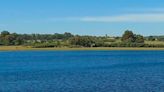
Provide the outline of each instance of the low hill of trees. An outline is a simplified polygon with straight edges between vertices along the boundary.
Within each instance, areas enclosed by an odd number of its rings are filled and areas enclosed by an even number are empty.
[[[8,31],[2,31],[0,35],[0,46],[30,46],[34,48],[41,48],[60,47],[164,47],[164,44],[149,44],[146,42],[150,41],[152,42],[159,41],[162,43],[164,43],[164,36],[151,36],[145,37],[139,34],[134,34],[132,31],[126,30],[122,36],[123,37],[108,37],[107,35],[103,36],[85,36],[75,35],[71,33],[67,32],[66,32],[62,34],[57,33],[51,34],[25,34],[11,33]]]

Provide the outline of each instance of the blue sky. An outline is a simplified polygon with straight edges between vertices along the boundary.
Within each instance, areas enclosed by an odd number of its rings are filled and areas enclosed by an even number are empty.
[[[164,35],[164,0],[0,0],[0,30],[7,30],[11,32],[24,33],[56,33],[70,32],[75,34],[88,35],[105,35],[105,34],[117,36],[121,35],[124,31],[128,29],[140,34],[147,35]]]

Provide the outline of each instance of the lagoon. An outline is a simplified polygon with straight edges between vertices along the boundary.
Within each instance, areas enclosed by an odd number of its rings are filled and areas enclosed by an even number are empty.
[[[125,50],[121,51],[96,50],[94,51],[0,51],[0,92],[164,92],[164,51],[144,51],[140,50],[134,51],[129,51]]]

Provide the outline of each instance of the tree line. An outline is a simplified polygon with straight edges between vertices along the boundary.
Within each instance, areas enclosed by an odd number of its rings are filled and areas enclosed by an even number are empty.
[[[149,44],[145,44],[145,40],[152,41],[157,41],[155,40],[164,41],[164,37],[162,36],[153,36],[145,37],[139,34],[134,34],[132,31],[126,30],[122,36],[120,37],[108,37],[107,35],[105,36],[85,36],[75,35],[71,33],[67,32],[66,32],[62,34],[57,33],[51,34],[25,34],[11,33],[7,31],[2,31],[0,35],[0,46],[30,46],[36,48],[40,48],[59,47],[164,47],[162,44],[157,45]]]

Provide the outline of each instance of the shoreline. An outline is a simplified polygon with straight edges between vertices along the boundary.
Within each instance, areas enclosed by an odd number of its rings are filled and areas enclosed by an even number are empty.
[[[26,51],[30,50],[35,51],[43,50],[44,52],[44,50],[55,51],[81,51],[90,50],[88,51],[97,50],[133,50],[131,51],[136,50],[164,50],[164,46],[163,48],[153,48],[139,47],[96,47],[88,48],[90,47],[86,48],[69,48],[65,47],[57,48],[35,48],[20,46],[0,46],[0,51]]]

